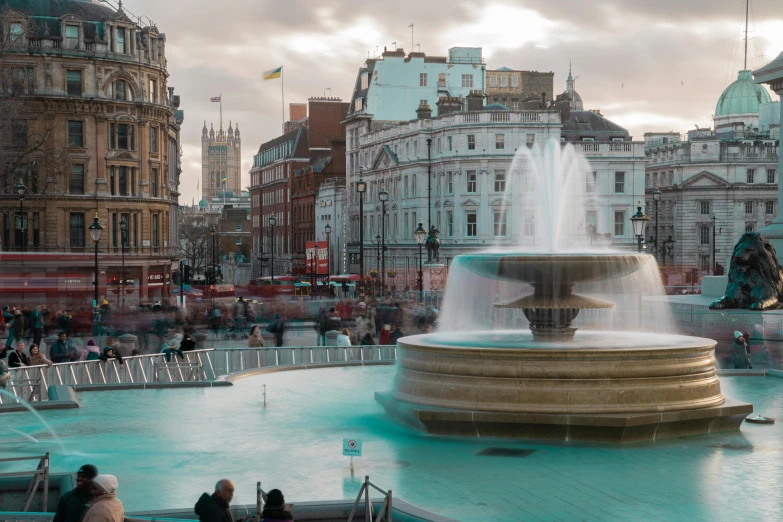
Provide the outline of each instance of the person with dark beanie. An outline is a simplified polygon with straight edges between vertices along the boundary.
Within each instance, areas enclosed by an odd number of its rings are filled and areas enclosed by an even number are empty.
[[[285,509],[285,501],[284,496],[281,491],[277,489],[273,489],[267,493],[264,508],[261,515],[261,522],[273,522],[294,521],[293,514]]]
[[[79,522],[86,510],[88,502],[92,499],[91,488],[92,480],[99,475],[98,468],[90,463],[81,467],[77,473],[76,484],[76,488],[66,493],[61,497],[54,517],[53,522]]]

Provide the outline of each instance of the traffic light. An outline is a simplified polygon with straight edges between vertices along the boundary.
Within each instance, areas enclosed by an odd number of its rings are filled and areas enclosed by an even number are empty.
[[[183,276],[183,283],[189,285],[190,283],[190,266],[186,264],[187,265],[183,265],[182,278]]]

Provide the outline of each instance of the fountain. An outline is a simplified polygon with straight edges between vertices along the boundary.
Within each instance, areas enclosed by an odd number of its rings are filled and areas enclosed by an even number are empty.
[[[575,231],[584,230],[585,174],[592,169],[571,146],[552,141],[545,148],[519,151],[512,165],[510,184],[506,191],[507,211],[519,214],[519,206],[531,208],[545,228],[545,241],[532,251],[493,251],[457,256],[450,274],[445,299],[447,303],[442,320],[445,326],[437,333],[404,337],[398,341],[399,364],[393,392],[375,394],[389,415],[430,434],[577,441],[630,442],[738,429],[743,419],[753,410],[752,405],[724,398],[717,375],[713,340],[679,335],[628,331],[579,331],[572,325],[581,309],[612,309],[613,302],[574,293],[574,287],[606,282],[643,272],[651,274],[652,284],[661,287],[657,271],[641,270],[656,262],[647,254],[587,250]],[[512,290],[509,299],[492,299],[495,309],[520,309],[529,322],[529,330],[465,330],[464,325],[483,305],[470,306],[476,299],[455,298],[455,292],[479,293],[492,279],[501,290]],[[469,273],[481,280],[471,286]]]

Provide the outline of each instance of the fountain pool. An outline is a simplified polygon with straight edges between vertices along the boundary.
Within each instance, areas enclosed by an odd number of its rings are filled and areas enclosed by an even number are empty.
[[[355,497],[365,473],[400,498],[441,515],[463,521],[620,520],[775,520],[783,517],[783,490],[774,486],[783,472],[783,425],[744,425],[740,431],[629,445],[533,443],[508,440],[427,436],[393,422],[373,398],[375,390],[391,390],[396,368],[388,367],[320,369],[273,373],[239,380],[230,388],[95,392],[79,393],[82,409],[40,412],[60,436],[69,454],[63,455],[44,427],[29,413],[3,414],[0,429],[0,447],[4,455],[32,455],[51,450],[54,471],[73,471],[88,461],[97,464],[102,472],[116,474],[120,481],[119,495],[129,511],[188,507],[221,476],[233,477],[237,484],[236,503],[254,504],[256,479],[268,487],[280,487],[291,501]],[[725,393],[755,404],[764,415],[783,419],[783,380],[769,377],[734,377],[721,379]],[[340,454],[343,436],[363,439],[364,457],[355,459],[356,477],[351,477],[348,460]],[[261,407],[261,384],[267,384],[268,407]],[[16,429],[41,441],[38,445],[11,430]]]

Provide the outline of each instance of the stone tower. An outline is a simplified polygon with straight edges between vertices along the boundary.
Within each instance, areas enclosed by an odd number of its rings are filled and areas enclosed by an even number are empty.
[[[202,195],[209,201],[220,192],[227,191],[237,193],[241,192],[241,138],[238,124],[235,129],[230,121],[227,132],[221,128],[216,134],[211,123],[209,131],[205,121],[202,131]]]

